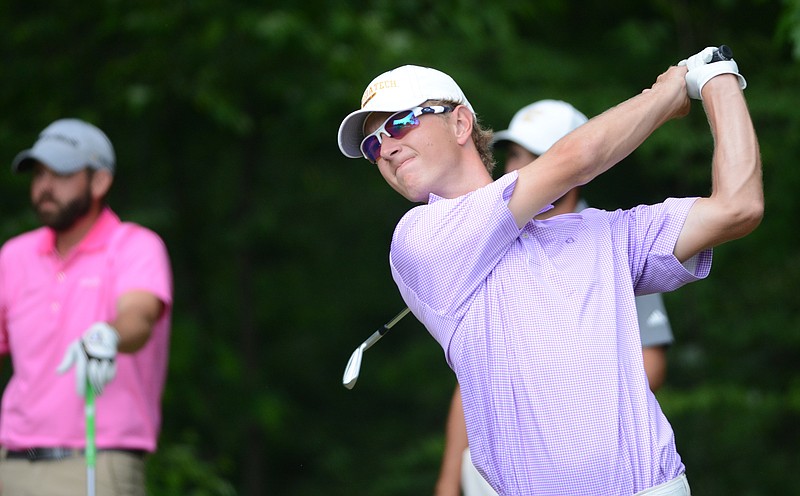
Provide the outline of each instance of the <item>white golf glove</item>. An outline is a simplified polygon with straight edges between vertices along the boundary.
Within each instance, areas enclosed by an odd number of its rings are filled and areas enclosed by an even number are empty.
[[[119,338],[117,331],[104,321],[93,324],[84,332],[83,336],[70,344],[57,371],[62,374],[75,365],[77,391],[80,396],[85,396],[87,380],[97,396],[101,394],[105,385],[109,383],[114,377],[116,372],[116,365],[115,360]]]
[[[698,53],[690,57],[679,62],[678,66],[687,66],[688,71],[685,77],[689,97],[695,99],[702,100],[702,88],[710,79],[721,74],[735,74],[738,78],[741,89],[745,89],[747,84],[745,78],[739,73],[738,66],[733,59],[716,61],[712,62],[712,59],[717,49],[716,47],[707,47]]]

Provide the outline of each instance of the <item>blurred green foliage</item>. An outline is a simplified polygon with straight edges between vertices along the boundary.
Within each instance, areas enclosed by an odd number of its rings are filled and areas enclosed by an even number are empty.
[[[440,465],[444,422],[454,381],[440,350],[418,322],[408,317],[365,356],[359,384],[349,392],[339,380],[351,351],[403,306],[387,267],[388,246],[394,224],[410,205],[388,188],[371,165],[342,158],[335,143],[340,120],[357,106],[365,84],[382,71],[408,63],[434,66],[452,75],[466,92],[483,122],[501,130],[519,107],[541,98],[565,99],[592,116],[650,86],[664,68],[710,44],[729,43],[750,85],[746,92],[762,147],[767,208],[763,225],[748,238],[717,248],[711,278],[665,296],[677,341],[671,351],[669,377],[659,400],[672,421],[694,492],[706,495],[764,495],[800,492],[794,469],[800,459],[800,314],[797,295],[800,266],[796,220],[800,146],[800,4],[797,0],[623,1],[585,5],[559,0],[533,2],[458,0],[259,2],[204,0],[185,2],[92,0],[8,2],[0,6],[0,36],[4,81],[0,88],[0,155],[9,162],[49,121],[70,115],[99,124],[114,141],[120,165],[110,203],[123,217],[153,227],[167,241],[175,267],[176,292],[172,351],[160,451],[147,464],[151,494],[244,495],[430,494]],[[666,125],[624,162],[584,190],[592,206],[613,208],[708,192],[711,137],[699,102],[689,117]],[[36,225],[27,205],[27,178],[6,173],[0,183],[1,239]]]

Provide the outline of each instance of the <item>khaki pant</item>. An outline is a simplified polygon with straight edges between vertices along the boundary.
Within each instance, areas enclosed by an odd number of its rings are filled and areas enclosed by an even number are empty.
[[[87,472],[84,456],[73,456],[60,460],[41,460],[33,462],[22,459],[6,459],[4,453],[0,462],[0,495],[5,496],[78,496],[87,494]],[[114,451],[97,451],[95,476],[96,482],[96,492],[98,496],[145,496],[144,461],[142,457],[130,453]]]

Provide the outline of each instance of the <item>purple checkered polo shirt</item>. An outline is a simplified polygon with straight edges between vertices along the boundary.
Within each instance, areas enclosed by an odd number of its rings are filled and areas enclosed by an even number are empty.
[[[518,177],[515,171],[483,188],[452,200],[432,196],[429,204],[413,208],[400,220],[393,237],[390,256],[391,271],[406,303],[440,345],[461,386],[471,454],[476,467],[501,495],[629,495],[672,479],[684,472],[670,425],[646,384],[634,295],[669,291],[708,275],[711,264],[711,250],[698,254],[691,273],[671,254],[694,198],[670,199],[661,204],[611,212],[592,209],[540,221],[532,220],[520,231],[506,205]]]

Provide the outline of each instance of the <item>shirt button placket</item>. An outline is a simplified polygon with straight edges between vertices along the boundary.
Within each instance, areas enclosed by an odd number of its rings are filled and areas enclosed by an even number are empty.
[[[51,312],[55,314],[59,312],[62,306],[61,301],[58,301],[64,298],[63,290],[64,292],[63,286],[66,280],[66,274],[63,270],[59,270],[56,274],[56,278],[58,289],[55,294],[56,294],[56,299],[52,301],[50,306]]]

